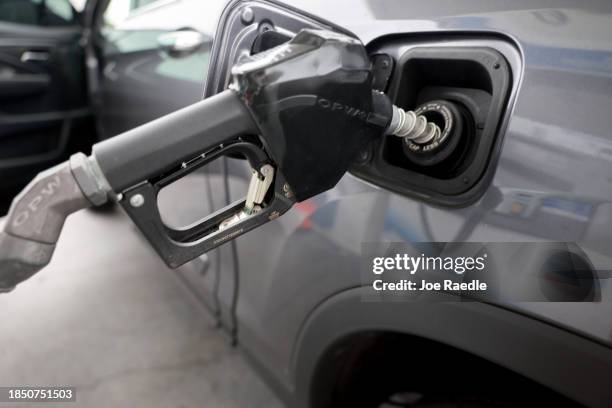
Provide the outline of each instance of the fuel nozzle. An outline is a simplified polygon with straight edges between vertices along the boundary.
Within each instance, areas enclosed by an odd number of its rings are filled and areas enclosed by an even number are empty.
[[[393,110],[391,122],[387,130],[387,134],[394,135],[421,145],[429,144],[440,138],[441,131],[438,125],[432,122],[429,122],[425,116],[417,114],[412,110],[407,111],[397,106],[393,105]]]

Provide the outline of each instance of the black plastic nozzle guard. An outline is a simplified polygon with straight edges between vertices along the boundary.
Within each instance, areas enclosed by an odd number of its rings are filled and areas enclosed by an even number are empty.
[[[246,57],[232,68],[233,81],[231,88],[236,91],[253,116],[260,130],[265,148],[293,190],[297,201],[301,201],[334,187],[348,169],[350,164],[367,144],[384,133],[390,123],[392,115],[392,105],[384,94],[373,91],[371,63],[365,47],[359,40],[345,35],[323,30],[302,30],[289,42],[262,53]]]

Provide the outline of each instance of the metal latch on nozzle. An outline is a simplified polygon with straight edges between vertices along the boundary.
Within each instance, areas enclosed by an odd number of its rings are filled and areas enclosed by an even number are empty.
[[[274,179],[274,169],[271,165],[267,164],[261,167],[258,171],[253,168],[251,178],[245,201],[244,208],[239,212],[235,214],[231,217],[223,221],[219,226],[219,230],[225,229],[241,221],[262,209],[263,202],[268,191]]]

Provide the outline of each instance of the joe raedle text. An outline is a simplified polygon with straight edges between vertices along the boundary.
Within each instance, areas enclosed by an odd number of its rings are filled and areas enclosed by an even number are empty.
[[[477,257],[433,257],[422,254],[418,256],[411,256],[407,254],[398,254],[391,257],[375,257],[372,261],[372,272],[376,277],[372,284],[372,288],[376,291],[445,291],[450,292],[463,291],[486,291],[488,287],[487,283],[477,279],[457,281],[457,278],[470,271],[483,271],[486,266],[487,254]],[[398,272],[407,274],[410,279],[402,279],[391,282],[383,280],[381,275],[387,272]],[[441,275],[450,273],[456,279],[440,279]],[[431,274],[426,279],[423,274]]]
[[[386,282],[381,279],[378,279],[373,282],[373,289],[377,291],[451,291],[487,291],[487,284],[478,280],[473,280],[469,282],[456,282],[447,278],[441,282],[431,282],[424,280],[417,282],[405,279],[398,282]]]

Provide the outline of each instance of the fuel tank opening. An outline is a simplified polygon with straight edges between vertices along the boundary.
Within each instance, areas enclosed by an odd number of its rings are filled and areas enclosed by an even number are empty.
[[[368,181],[402,194],[445,205],[462,206],[475,201],[486,191],[496,165],[503,133],[504,119],[508,113],[506,107],[513,77],[506,55],[501,52],[508,44],[499,39],[488,39],[487,46],[483,45],[482,38],[465,42],[464,38],[451,41],[445,37],[443,46],[433,40],[412,44],[413,39],[394,38],[377,44],[370,51],[373,61],[375,84],[388,95],[394,105],[420,116],[440,129],[439,134],[424,133],[422,137],[407,139],[388,135],[377,140],[365,149],[352,166],[352,173]]]

